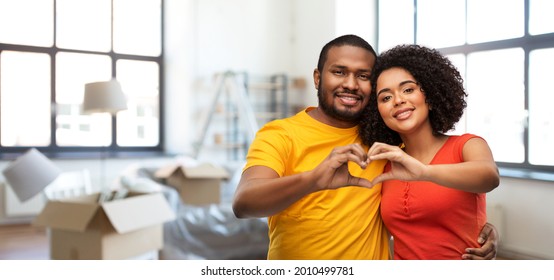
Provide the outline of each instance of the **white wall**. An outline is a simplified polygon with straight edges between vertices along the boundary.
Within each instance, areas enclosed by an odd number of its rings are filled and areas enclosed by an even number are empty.
[[[191,100],[194,93],[193,87],[196,74],[198,61],[196,53],[196,44],[197,38],[195,29],[197,12],[196,1],[170,0],[165,0],[165,31],[166,31],[164,52],[165,58],[165,91],[166,93],[164,103],[166,109],[164,113],[165,133],[165,145],[169,153],[178,153],[180,154],[190,152],[191,135],[190,131],[192,126],[191,122],[191,118],[186,115],[194,109],[194,104]]]
[[[200,129],[199,123],[214,94],[214,74],[227,71],[245,71],[252,74],[263,75],[292,72],[293,66],[293,38],[292,1],[268,0],[264,1],[252,0],[236,0],[232,1],[216,0],[168,0],[166,7],[167,30],[165,55],[167,63],[166,68],[166,129],[166,146],[169,152],[181,154],[192,154],[192,145]]]
[[[500,205],[503,212],[503,220],[494,223],[503,228],[500,228],[501,234],[500,253],[506,256],[518,259],[554,259],[554,183],[541,181],[517,179],[502,177],[500,186],[487,195],[487,201],[488,205]]]
[[[272,74],[282,72],[289,72],[291,67],[291,1],[273,1],[245,0],[223,1],[219,0],[203,0],[197,2],[197,20],[196,25],[197,39],[196,44],[198,61],[196,75],[200,77],[209,77],[215,72],[222,72],[228,70],[262,74]]]
[[[307,89],[300,98],[304,104],[313,106],[317,105],[317,93],[314,87],[313,78],[313,71],[317,66],[317,62],[319,54],[323,45],[335,37],[335,2],[331,0],[322,1],[314,0],[305,0],[301,1],[293,1],[293,19],[294,23],[293,46],[294,50],[293,57],[293,68],[291,71],[291,75],[302,77],[307,81]]]

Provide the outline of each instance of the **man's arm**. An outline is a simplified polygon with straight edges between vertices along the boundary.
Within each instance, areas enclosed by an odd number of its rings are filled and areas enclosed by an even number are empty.
[[[462,254],[462,259],[469,260],[493,260],[496,258],[498,245],[499,236],[495,226],[489,223],[486,223],[481,232],[478,238],[478,243],[482,244],[481,248],[466,248],[466,254]]]
[[[280,178],[275,171],[270,168],[263,166],[253,166],[244,171],[234,196],[233,207],[233,211],[238,218],[262,217],[270,216],[283,210],[304,196],[312,192],[314,192],[309,184],[310,177],[303,173]]]
[[[238,218],[263,217],[274,215],[285,209],[306,195],[322,190],[338,188],[351,185],[365,187],[372,187],[371,182],[367,179],[351,176],[348,170],[348,162],[352,161],[365,168],[367,155],[359,144],[353,144],[335,148],[315,169],[297,174],[281,177],[273,169],[263,166],[252,166],[244,171],[235,193],[233,204],[233,211]]]

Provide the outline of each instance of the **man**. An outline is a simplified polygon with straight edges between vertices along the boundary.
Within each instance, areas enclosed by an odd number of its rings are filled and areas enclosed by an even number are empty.
[[[390,259],[388,234],[382,222],[379,212],[381,184],[371,187],[371,180],[382,172],[385,161],[375,161],[366,167],[367,147],[362,147],[358,132],[358,123],[371,91],[370,75],[377,54],[366,41],[356,35],[346,35],[337,38],[326,44],[321,51],[317,67],[313,75],[319,101],[318,107],[310,107],[292,117],[271,122],[260,129],[250,147],[245,167],[234,198],[233,207],[236,216],[240,218],[268,216],[269,234],[270,239],[268,259]],[[482,233],[488,244],[479,249],[471,249],[471,254],[466,254],[464,258],[493,258],[496,252],[496,235],[487,238],[492,228],[486,228]]]

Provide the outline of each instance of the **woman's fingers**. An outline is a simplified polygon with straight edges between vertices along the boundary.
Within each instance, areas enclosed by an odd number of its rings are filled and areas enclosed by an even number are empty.
[[[402,151],[399,147],[377,142],[368,150],[368,156],[370,160],[380,160],[382,159],[393,160],[399,156]]]

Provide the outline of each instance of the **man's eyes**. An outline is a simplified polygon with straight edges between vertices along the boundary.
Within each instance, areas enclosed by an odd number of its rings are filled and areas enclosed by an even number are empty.
[[[358,75],[359,78],[364,80],[368,80],[370,79],[370,75],[368,74],[362,74]]]
[[[369,80],[370,78],[370,74],[365,74],[366,73],[362,74],[358,74],[357,77],[363,80]],[[346,75],[346,72],[343,70],[333,70],[332,72],[333,74],[342,76]]]

